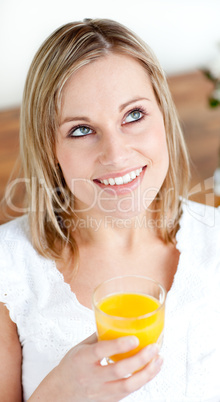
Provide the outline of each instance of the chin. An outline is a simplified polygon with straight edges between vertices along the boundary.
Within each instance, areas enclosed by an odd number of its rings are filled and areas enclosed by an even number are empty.
[[[130,219],[132,220],[137,217],[142,217],[140,216],[146,215],[147,208],[150,206],[153,200],[149,200],[148,204],[144,207],[139,205],[127,204],[125,202],[118,207],[114,208],[108,210],[107,207],[105,211],[99,211],[106,217],[103,219],[109,218],[121,220],[126,220]]]

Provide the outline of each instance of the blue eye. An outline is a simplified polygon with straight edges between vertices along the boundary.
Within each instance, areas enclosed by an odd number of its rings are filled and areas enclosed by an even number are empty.
[[[136,109],[136,110],[131,111],[126,117],[124,121],[126,123],[128,123],[140,120],[143,116],[143,112],[139,111],[141,110]]]
[[[93,133],[92,129],[88,128],[90,127],[84,126],[79,126],[75,128],[76,129],[71,130],[70,135],[72,137],[80,137],[88,135]]]

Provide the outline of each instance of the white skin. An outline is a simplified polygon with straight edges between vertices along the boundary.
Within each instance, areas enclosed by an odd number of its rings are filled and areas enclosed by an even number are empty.
[[[63,172],[67,184],[76,197],[76,211],[81,211],[80,216],[88,216],[99,217],[108,214],[124,218],[145,213],[146,209],[160,188],[166,175],[168,167],[168,155],[163,117],[157,102],[147,73],[135,60],[129,57],[110,54],[110,56],[103,58],[82,68],[72,76],[65,87],[63,96],[61,122],[56,151],[58,160]],[[96,179],[120,176],[147,165],[141,185],[134,188],[123,189],[121,195],[115,194],[119,187],[104,186],[100,188]],[[108,187],[108,193],[104,188]]]
[[[155,269],[155,255],[160,255],[163,261],[168,257],[164,255],[168,248],[155,250],[159,239],[147,226],[135,227],[135,217],[141,221],[146,215],[146,209],[150,204],[163,183],[167,173],[169,161],[163,117],[146,70],[134,59],[125,55],[109,54],[79,69],[68,81],[63,90],[60,128],[57,134],[56,155],[67,184],[74,193],[78,218],[87,222],[86,218],[92,219],[86,227],[74,232],[80,252],[80,268],[74,281],[71,281],[72,270],[68,273],[64,263],[59,268],[82,304],[91,307],[91,295],[94,288],[101,282],[110,277],[132,273],[133,266],[137,264],[139,257],[139,274],[152,277],[161,282],[167,274],[167,269],[162,261],[157,261],[160,268]],[[120,177],[138,168],[143,168],[141,175],[135,180],[123,186],[99,184],[101,179]],[[172,276],[165,278],[165,287],[169,289]],[[146,273],[146,257],[153,270]],[[147,215],[150,223],[152,217],[149,209]],[[149,251],[145,246],[149,244]],[[154,256],[150,253],[154,249]]]
[[[74,232],[79,248],[80,264],[76,277],[72,275],[72,268],[67,264],[71,260],[68,253],[57,266],[81,303],[91,309],[91,292],[102,281],[114,276],[134,273],[151,277],[159,281],[169,290],[177,267],[179,255],[173,245],[165,245],[149,227],[134,228],[134,217],[143,217],[156,194],[155,190],[161,187],[166,176],[169,162],[163,118],[148,76],[142,66],[131,57],[111,54],[83,67],[69,79],[63,90],[60,126],[57,136],[56,155],[67,184],[74,194],[80,219],[92,218],[101,224],[96,232],[92,226]],[[114,340],[97,342],[95,334],[71,349],[62,360],[41,383],[29,400],[33,401],[97,401],[118,401],[138,389],[152,379],[160,371],[162,360],[155,345],[150,345],[131,357],[104,367],[100,365],[100,361],[107,356],[125,352],[135,348],[138,341],[136,337],[125,337]],[[10,368],[0,371],[0,390],[6,401],[21,401],[17,396],[20,382],[21,351],[15,325],[11,323],[6,308],[0,305],[0,316],[2,325],[9,330],[0,332],[0,340],[4,346],[0,352]],[[100,179],[119,177],[138,168],[143,168],[140,177],[125,185],[112,187],[100,183]],[[127,216],[130,220],[129,227],[113,225],[106,230],[104,222],[106,216],[123,221]],[[14,398],[6,398],[11,382],[12,366],[14,382],[17,386]],[[149,210],[146,217],[152,218]],[[125,379],[130,372],[134,374]]]

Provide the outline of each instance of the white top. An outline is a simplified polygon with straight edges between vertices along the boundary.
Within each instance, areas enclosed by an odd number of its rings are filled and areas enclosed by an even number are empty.
[[[220,167],[219,167],[215,170],[214,175],[214,194],[218,196],[220,196]]]
[[[167,295],[164,340],[161,353],[164,358],[164,364],[160,373],[149,383],[123,400],[127,402],[135,401],[166,402],[220,402],[220,233],[220,210],[194,203],[189,203],[184,205],[180,229],[177,234],[177,246],[181,254],[173,284]],[[22,374],[24,401],[28,399],[41,381],[60,361],[67,351],[95,331],[95,326],[93,312],[79,303],[69,285],[65,283],[62,275],[57,269],[54,261],[43,258],[33,248],[30,241],[27,216],[16,219],[0,227],[0,300],[8,307],[11,318],[17,325],[23,355]]]

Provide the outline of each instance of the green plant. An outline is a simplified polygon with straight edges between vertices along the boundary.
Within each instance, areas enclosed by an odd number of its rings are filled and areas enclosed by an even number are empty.
[[[214,108],[220,105],[220,53],[219,56],[210,63],[209,67],[207,67],[202,70],[206,77],[213,82],[213,89],[208,99],[209,103],[210,106]],[[220,50],[220,42],[219,44],[219,52]]]

